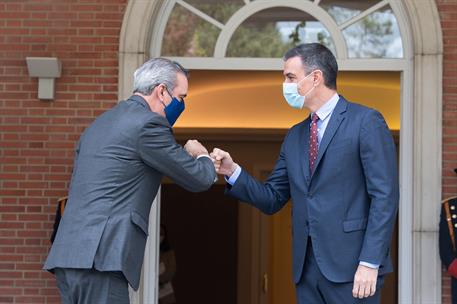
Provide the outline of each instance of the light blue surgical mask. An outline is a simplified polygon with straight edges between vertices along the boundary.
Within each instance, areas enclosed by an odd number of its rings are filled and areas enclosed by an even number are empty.
[[[314,71],[313,71],[302,79],[296,83],[283,83],[283,95],[288,104],[293,108],[302,109],[304,105],[306,97],[315,87],[316,86],[314,86],[303,95],[303,96],[299,94],[298,89],[298,84],[308,77],[313,74]]]

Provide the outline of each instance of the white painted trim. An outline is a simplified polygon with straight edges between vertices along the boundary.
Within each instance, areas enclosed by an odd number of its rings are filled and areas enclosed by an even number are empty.
[[[384,0],[380,2],[367,9],[361,13],[341,24],[339,27],[340,30],[344,30],[347,27],[359,21],[377,10],[389,4],[389,0]]]
[[[226,25],[221,32],[217,40],[215,48],[214,57],[219,58],[225,57],[226,51],[231,38],[237,28],[249,17],[262,10],[279,6],[292,8],[303,11],[313,16],[323,24],[329,32],[333,40],[338,58],[347,58],[347,49],[346,42],[341,32],[332,17],[324,10],[313,2],[298,0],[291,0],[278,2],[277,0],[263,0],[261,1],[253,1],[241,8],[227,21]]]
[[[414,242],[412,233],[413,221],[414,200],[413,189],[413,181],[415,176],[413,155],[416,148],[413,138],[415,132],[414,127],[414,103],[421,101],[414,98],[414,69],[413,34],[410,28],[410,19],[404,5],[398,1],[389,1],[396,18],[402,40],[403,54],[406,65],[401,76],[401,94],[400,113],[401,117],[399,162],[400,166],[399,174],[400,188],[399,219],[398,252],[398,304],[405,304],[413,303],[413,297],[414,291],[413,284],[415,280],[413,273],[413,246]]]
[[[148,230],[149,236],[146,245],[139,289],[135,292],[129,285],[130,304],[138,304],[157,303],[158,299],[158,278],[160,247],[158,240],[160,240],[160,208],[161,188],[160,186],[158,192],[153,202],[149,217],[149,226]]]
[[[404,87],[411,96],[402,105],[402,119],[407,115],[412,118],[404,121],[409,124],[405,126],[402,120],[402,128],[405,134],[401,134],[402,146],[409,151],[401,153],[401,164],[409,166],[400,170],[402,193],[405,198],[401,200],[400,216],[400,272],[399,299],[400,303],[413,303],[424,304],[441,302],[441,264],[438,253],[438,239],[439,203],[441,199],[441,182],[442,120],[441,116],[442,100],[442,45],[440,21],[436,7],[436,3],[432,0],[417,1],[413,0],[406,0],[403,5],[392,0],[391,6],[397,9],[396,15],[404,16],[396,20],[403,22],[409,21],[408,26],[400,26],[404,43],[405,56],[410,57],[412,62],[411,71],[405,71],[405,82],[413,84]]]
[[[413,89],[412,85],[414,77],[411,62],[401,75],[401,88],[400,119],[401,123],[400,132],[399,162],[400,168],[399,173],[400,191],[399,214],[398,256],[398,303],[402,304],[412,303],[413,280],[414,282],[413,273],[412,250],[413,246],[412,231],[412,225],[413,217],[412,213],[413,207],[413,178],[414,174],[413,167],[413,159],[412,157],[414,148],[413,137],[414,132],[413,103]]]
[[[339,69],[342,71],[403,71],[408,68],[409,62],[403,59],[351,59],[339,60],[338,58]]]
[[[199,70],[273,70],[281,71],[283,67],[283,60],[276,58],[235,58],[191,57],[166,57],[181,63],[186,69]],[[409,61],[402,59],[338,59],[339,70],[344,71],[402,71],[408,67]]]
[[[224,27],[224,25],[215,19],[203,12],[199,10],[193,6],[181,0],[176,0],[176,2],[193,13],[198,16],[217,27],[221,29],[225,28]]]
[[[417,54],[415,60],[416,72],[414,96],[423,101],[414,107],[414,127],[416,131],[413,138],[416,147],[422,147],[414,150],[414,168],[416,172],[413,182],[413,189],[415,206],[413,214],[413,234],[416,241],[414,245],[413,274],[416,279],[413,286],[414,291],[413,302],[418,304],[437,302],[441,300],[441,265],[438,252],[438,232],[441,195],[442,141],[442,114],[441,109],[442,85],[442,54],[429,55]]]
[[[148,287],[143,289],[143,303],[157,303],[158,299],[158,287],[159,269],[160,243],[160,216],[161,194],[161,186],[159,189],[150,211],[149,220],[149,237],[146,246],[143,268],[150,270],[143,273],[144,285]]]
[[[414,52],[414,40],[413,33],[411,29],[410,20],[407,10],[402,2],[398,1],[391,1],[390,5],[396,17],[397,24],[400,32],[402,42],[403,54],[403,59],[408,60],[408,68],[411,68],[413,64]]]
[[[156,7],[159,7],[160,13],[157,17],[156,20],[149,23],[151,25],[144,25],[144,27],[149,28],[151,33],[151,37],[150,44],[148,51],[149,56],[152,58],[161,56],[161,53],[163,38],[168,20],[173,9],[175,5],[175,0],[149,0],[146,2],[151,2],[156,3]],[[135,1],[145,1],[143,0],[132,0]]]

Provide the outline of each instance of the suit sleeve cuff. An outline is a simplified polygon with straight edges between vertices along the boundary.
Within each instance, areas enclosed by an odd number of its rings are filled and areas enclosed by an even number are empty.
[[[454,259],[451,263],[448,268],[448,273],[455,278],[457,278],[457,259]]]
[[[374,269],[379,269],[379,265],[374,264],[362,261],[360,261],[359,264],[360,265],[368,267]]]
[[[241,168],[238,164],[237,167],[234,172],[230,177],[225,176],[225,178],[226,182],[232,186],[233,186],[241,173]]]

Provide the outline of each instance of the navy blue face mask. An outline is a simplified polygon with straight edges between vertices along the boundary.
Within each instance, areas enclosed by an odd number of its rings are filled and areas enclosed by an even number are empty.
[[[184,110],[185,106],[184,99],[179,100],[175,97],[174,97],[169,93],[167,89],[166,88],[167,93],[172,97],[172,101],[167,105],[166,105],[162,102],[165,106],[164,111],[167,119],[170,125],[173,126],[176,121]]]

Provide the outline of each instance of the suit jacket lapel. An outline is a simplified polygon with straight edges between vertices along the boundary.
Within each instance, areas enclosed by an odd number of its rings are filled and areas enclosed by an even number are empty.
[[[329,144],[331,140],[335,134],[341,123],[345,117],[343,114],[346,112],[347,104],[346,100],[343,98],[341,96],[332,114],[319,147],[318,154],[313,175],[316,171],[318,167],[319,163]]]

